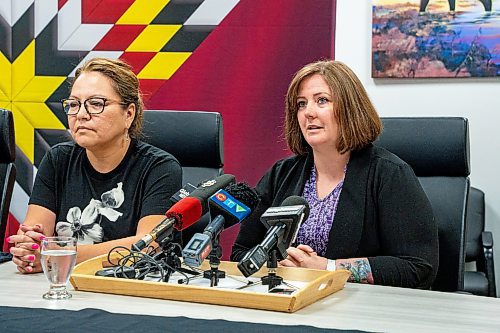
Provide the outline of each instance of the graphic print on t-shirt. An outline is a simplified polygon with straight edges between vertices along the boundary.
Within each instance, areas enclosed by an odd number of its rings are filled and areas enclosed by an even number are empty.
[[[84,208],[82,213],[80,208],[76,206],[69,209],[66,217],[67,221],[59,221],[56,226],[56,231],[59,236],[71,236],[76,237],[79,244],[92,244],[102,242],[103,236],[103,229],[100,224],[103,215],[105,217],[114,223],[123,214],[115,209],[120,207],[124,201],[123,183],[119,182],[116,187],[102,194],[100,200],[91,199],[88,205]]]

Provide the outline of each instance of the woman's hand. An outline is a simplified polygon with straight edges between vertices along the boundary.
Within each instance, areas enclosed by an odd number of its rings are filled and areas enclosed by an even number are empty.
[[[327,258],[319,256],[317,254],[310,246],[301,244],[296,247],[290,247],[287,249],[288,257],[280,262],[280,265],[288,267],[297,267],[317,269],[326,269],[327,265]]]
[[[10,252],[13,256],[13,261],[17,266],[18,271],[22,273],[34,273],[42,271],[40,260],[40,243],[45,237],[42,226],[38,225],[33,226],[21,225],[19,234],[8,237],[7,241],[16,245],[10,248]]]

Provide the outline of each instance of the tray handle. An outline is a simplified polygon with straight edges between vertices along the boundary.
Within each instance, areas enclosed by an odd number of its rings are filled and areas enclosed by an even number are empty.
[[[350,272],[346,270],[337,270],[324,275],[312,281],[304,288],[298,292],[295,298],[295,302],[292,302],[290,311],[293,312],[335,292],[343,289],[346,282],[350,275]]]

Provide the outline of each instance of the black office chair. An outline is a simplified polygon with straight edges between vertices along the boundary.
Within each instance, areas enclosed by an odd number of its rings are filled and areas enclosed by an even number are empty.
[[[462,291],[464,287],[465,245],[465,226],[468,198],[470,185],[468,177],[470,173],[468,119],[453,117],[390,117],[382,119],[384,127],[383,132],[375,144],[383,147],[397,155],[412,167],[431,203],[438,227],[439,239],[439,267],[436,279],[432,286],[432,290],[447,291]]]
[[[214,112],[188,111],[161,111],[149,110],[144,112],[143,133],[142,140],[170,153],[178,159],[183,169],[183,184],[190,183],[196,187],[202,181],[216,177],[223,173],[223,127],[221,114]],[[198,222],[183,231],[183,239],[185,244],[195,232],[202,232],[209,220],[210,216],[206,215]]]
[[[1,131],[0,140],[0,187],[1,191],[0,214],[0,244],[3,244],[7,225],[7,222],[10,205],[16,174],[16,168],[14,164],[15,158],[16,157],[14,123],[12,113],[9,111],[4,109],[0,109],[0,127]]]
[[[466,224],[467,228],[466,247],[466,253],[465,260],[470,263],[475,262],[476,266],[476,271],[465,271],[464,280],[464,291],[477,295],[485,296],[496,297],[496,290],[493,251],[493,237],[491,232],[485,230],[485,197],[484,192],[476,188],[471,187],[469,194],[468,206]]]

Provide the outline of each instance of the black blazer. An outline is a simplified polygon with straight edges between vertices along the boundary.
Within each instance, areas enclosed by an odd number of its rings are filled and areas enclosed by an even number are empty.
[[[342,259],[364,257],[368,258],[376,284],[418,288],[429,288],[434,280],[438,269],[438,231],[429,201],[411,167],[395,155],[380,147],[369,145],[367,148],[351,153],[336,213],[329,236],[326,257],[332,259]],[[231,260],[240,261],[245,253],[263,240],[266,230],[259,218],[267,208],[280,206],[283,200],[292,195],[302,195],[305,183],[309,178],[314,163],[312,153],[301,156],[296,156],[278,161],[262,178],[256,188],[262,200],[257,208],[242,225],[232,251]]]

